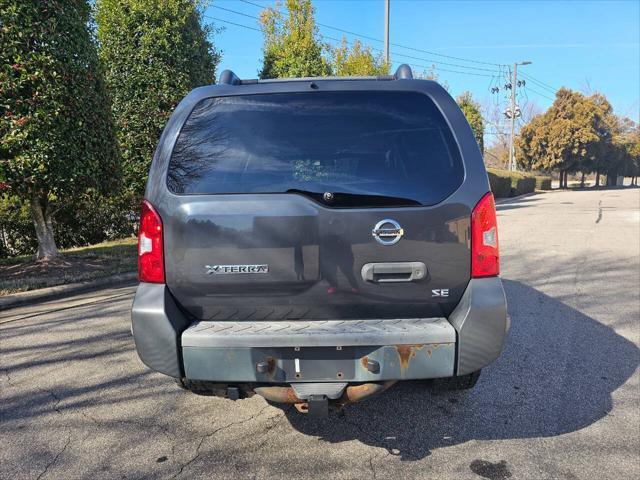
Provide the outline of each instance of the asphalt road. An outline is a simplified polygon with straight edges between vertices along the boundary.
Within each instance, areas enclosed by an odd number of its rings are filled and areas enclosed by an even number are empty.
[[[485,370],[475,390],[463,393],[439,393],[421,384],[403,384],[368,402],[348,407],[344,416],[317,420],[269,405],[260,397],[234,402],[182,392],[168,378],[147,370],[137,358],[129,329],[129,311],[134,287],[117,288],[0,313],[0,475],[1,479],[42,478],[322,478],[589,479],[640,479],[640,392],[638,368],[640,360],[640,190],[605,190],[539,194],[499,206],[503,277],[513,325],[505,352],[499,360]]]

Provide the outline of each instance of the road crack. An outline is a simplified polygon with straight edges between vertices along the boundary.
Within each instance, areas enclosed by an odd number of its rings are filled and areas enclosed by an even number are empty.
[[[62,401],[64,397],[58,396],[54,391],[50,390],[45,390],[49,395],[53,397],[56,401],[53,408],[58,414],[63,414],[62,410],[60,410],[59,405]],[[79,410],[80,415],[90,420],[96,424],[96,425],[100,426],[100,422],[96,419],[87,413],[82,410]]]
[[[602,200],[600,200],[598,204],[598,216],[595,222],[597,225],[602,219],[603,215]]]
[[[263,434],[261,442],[257,446],[256,450],[260,450],[266,443],[268,439],[269,434],[275,427],[279,425],[281,421],[285,418],[287,413],[293,408],[293,405],[289,405],[284,411],[277,414],[271,417],[267,418],[267,421],[274,420],[275,418],[275,421],[271,423],[266,426]]]
[[[375,467],[373,463],[373,461],[374,455],[371,455],[368,460],[369,465],[369,469],[370,469],[372,474],[372,478],[375,480],[377,477],[377,475]]]
[[[9,373],[8,369],[3,369],[2,372],[6,378],[6,381],[10,388],[14,386],[12,383],[11,377]]]
[[[212,437],[221,431],[225,430],[234,426],[240,425],[249,422],[258,417],[267,409],[270,407],[267,405],[258,412],[245,419],[238,421],[230,423],[221,427],[217,428],[201,437],[195,451],[195,455],[190,459],[186,462],[180,466],[180,469],[177,474],[171,478],[175,479],[180,476],[186,468],[200,457],[200,450],[205,440]]]
[[[48,463],[43,471],[38,475],[37,480],[40,480],[57,461],[60,456],[64,453],[71,441],[71,435],[69,435],[64,445],[60,451],[56,454],[52,461]]]
[[[49,390],[45,390],[50,396],[54,398],[55,402],[53,406],[53,408],[57,413],[62,415],[62,411],[60,410],[58,406],[62,400],[62,398],[57,395],[54,391]]]
[[[374,460],[377,456],[374,452],[368,459],[368,465],[371,472],[372,478],[374,479],[378,478],[377,475],[377,470],[375,466]],[[392,454],[387,450],[385,454],[380,458],[382,459],[386,458]]]

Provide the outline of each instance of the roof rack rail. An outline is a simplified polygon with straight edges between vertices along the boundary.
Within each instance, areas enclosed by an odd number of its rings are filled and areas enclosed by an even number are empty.
[[[363,79],[393,80],[408,79],[414,79],[411,67],[406,64],[401,64],[397,69],[393,76],[363,77],[351,78],[352,80]],[[256,79],[252,80],[242,80],[232,71],[227,69],[220,74],[218,83],[228,85],[241,85],[257,83],[260,81]],[[312,77],[308,78],[304,78],[284,79],[287,81],[305,81],[316,80],[335,79],[339,77]],[[283,81],[283,79],[269,79],[270,80],[262,80],[263,83],[272,82]]]
[[[401,64],[397,69],[394,75],[395,80],[404,79],[413,79],[413,75],[412,70],[410,66],[406,64]]]
[[[233,85],[237,85],[241,84],[241,79],[232,71],[227,69],[223,71],[220,75],[219,80],[219,84]]]

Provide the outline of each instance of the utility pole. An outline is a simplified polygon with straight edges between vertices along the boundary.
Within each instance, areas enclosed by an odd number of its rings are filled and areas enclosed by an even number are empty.
[[[533,62],[525,61],[524,62],[514,63],[513,70],[513,75],[511,87],[511,95],[510,118],[510,137],[509,160],[509,171],[516,171],[515,148],[514,144],[515,132],[516,106],[517,73],[517,69],[518,65],[528,65]]]
[[[390,0],[385,0],[385,23],[384,46],[384,58],[387,65],[389,66],[389,30],[390,8]]]

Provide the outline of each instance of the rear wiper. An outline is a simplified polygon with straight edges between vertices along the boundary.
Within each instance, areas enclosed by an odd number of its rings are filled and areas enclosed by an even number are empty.
[[[295,193],[308,196],[322,195],[322,193],[305,190],[301,189],[296,189],[293,188],[286,190],[285,194],[286,193]]]
[[[316,192],[299,189],[288,189],[285,193],[295,193],[307,196],[324,205],[337,208],[344,207],[360,208],[367,207],[404,206],[418,206],[422,204],[416,200],[400,197],[381,195],[360,194],[337,192]]]

